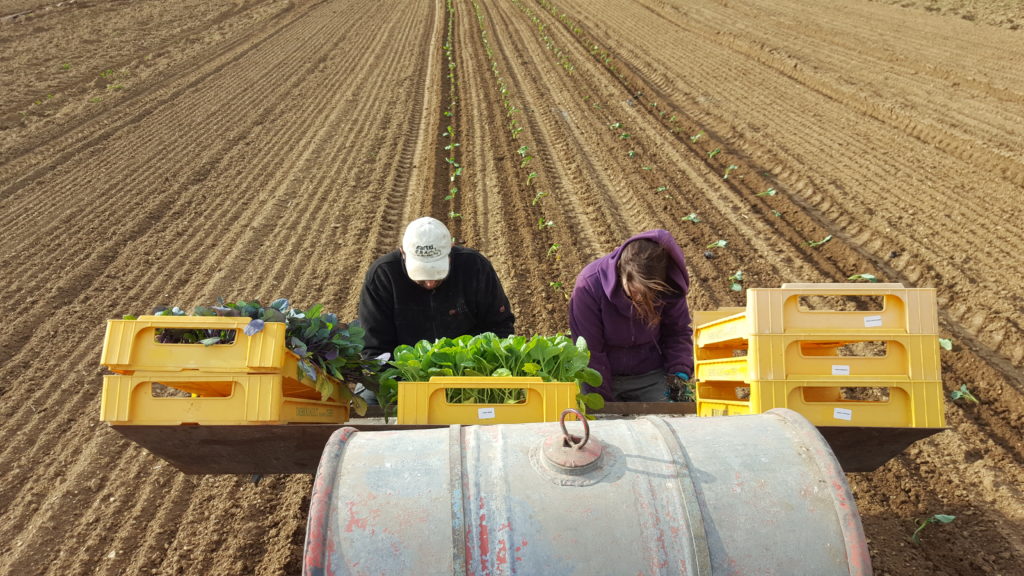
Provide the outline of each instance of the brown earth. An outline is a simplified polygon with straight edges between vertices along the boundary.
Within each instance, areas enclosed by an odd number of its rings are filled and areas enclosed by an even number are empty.
[[[372,258],[396,246],[405,222],[426,213],[449,221],[458,239],[487,253],[505,282],[523,334],[566,331],[564,294],[583,265],[635,232],[660,226],[673,232],[690,258],[693,309],[745,303],[726,278],[742,269],[746,287],[843,280],[858,272],[939,292],[941,333],[954,344],[942,357],[945,389],[968,385],[982,404],[946,403],[949,430],[918,443],[873,473],[848,474],[864,523],[876,574],[1024,574],[1024,334],[1020,326],[1024,294],[1021,196],[1024,172],[1024,5],[1020,1],[901,1],[451,0],[454,85],[447,80],[447,3],[398,0],[175,0],[0,0],[0,311],[0,574],[298,574],[311,477],[272,476],[255,485],[245,476],[185,476],[97,421],[102,374],[98,359],[105,320],[167,303],[190,307],[216,300],[289,297],[299,306],[317,303],[353,318],[361,278]],[[463,173],[450,201],[445,131],[454,128]],[[954,514],[954,523],[928,527],[919,546],[907,542],[918,518]],[[729,242],[712,260],[701,255],[719,238]],[[521,146],[534,158],[522,169]]]

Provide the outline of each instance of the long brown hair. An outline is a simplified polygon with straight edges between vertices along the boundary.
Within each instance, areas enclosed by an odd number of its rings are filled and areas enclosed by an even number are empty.
[[[669,256],[658,243],[646,238],[629,242],[622,250],[617,266],[619,278],[639,317],[650,327],[656,326],[660,321],[659,307],[661,303],[661,295],[673,292],[668,282],[667,271]]]

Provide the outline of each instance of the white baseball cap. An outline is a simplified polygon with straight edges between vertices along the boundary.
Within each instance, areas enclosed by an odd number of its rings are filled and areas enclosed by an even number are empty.
[[[414,281],[426,281],[441,280],[447,277],[449,270],[449,256],[452,244],[452,239],[449,229],[440,221],[430,217],[422,217],[412,222],[407,226],[403,240],[403,248],[407,273],[410,279]]]

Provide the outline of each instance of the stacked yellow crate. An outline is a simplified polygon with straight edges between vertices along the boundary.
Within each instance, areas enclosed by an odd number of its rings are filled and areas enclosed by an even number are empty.
[[[793,409],[818,426],[944,427],[944,416],[935,289],[908,289],[899,284],[846,284],[785,284],[779,289],[748,289],[746,307],[695,313],[694,347],[698,414],[702,416],[760,413],[778,406]],[[821,303],[833,304],[842,299],[844,306],[823,309]]]
[[[298,374],[298,357],[285,347],[286,325],[282,323],[266,323],[263,330],[250,337],[243,332],[249,318],[166,316],[144,316],[136,320],[109,320],[100,363],[116,374],[104,376],[100,418],[112,424],[159,425],[195,424],[208,425],[311,423],[344,423],[349,417],[349,405],[341,400],[340,382],[335,384],[335,391],[325,402],[308,380]],[[157,338],[158,331],[194,329],[233,333],[233,342],[207,346],[203,344],[160,343]],[[169,392],[154,395],[154,389]]]

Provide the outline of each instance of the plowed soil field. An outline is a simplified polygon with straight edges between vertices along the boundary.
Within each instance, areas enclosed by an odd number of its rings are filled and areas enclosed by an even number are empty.
[[[299,307],[320,303],[343,317],[354,317],[362,275],[375,257],[398,246],[405,223],[427,214],[448,222],[458,241],[485,252],[503,279],[523,334],[567,332],[565,295],[581,267],[638,231],[666,227],[685,249],[693,282],[689,306],[698,311],[745,304],[745,292],[731,290],[729,277],[741,270],[744,287],[777,287],[785,282],[836,282],[858,274],[938,291],[940,332],[953,346],[941,354],[945,390],[968,386],[981,403],[946,400],[948,430],[918,442],[873,473],[849,474],[877,575],[1024,574],[1024,242],[1024,34],[1021,2],[961,2],[606,0],[232,0],[0,0],[0,574],[299,574],[311,476],[186,476],[98,421],[103,369],[97,364],[106,320],[168,304],[190,308],[217,300],[290,298]],[[955,514],[952,524],[928,526],[919,545],[908,542],[916,519]]]

